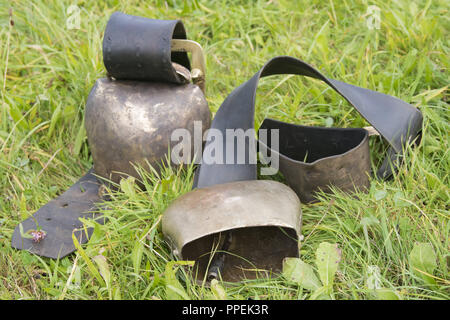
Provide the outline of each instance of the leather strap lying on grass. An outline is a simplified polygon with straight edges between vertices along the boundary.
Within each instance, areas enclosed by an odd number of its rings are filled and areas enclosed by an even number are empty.
[[[96,203],[101,201],[101,197],[99,194],[100,183],[93,174],[93,168],[88,173],[81,178],[65,192],[57,198],[51,201],[42,207],[31,217],[21,222],[23,231],[36,230],[39,226],[45,233],[44,238],[37,242],[32,239],[22,237],[19,225],[15,228],[12,239],[12,248],[28,250],[35,254],[55,259],[62,258],[76,250],[72,238],[72,232],[75,232],[76,237],[80,243],[86,243],[92,232],[92,228],[87,228],[86,233],[79,218],[92,219],[100,216],[90,211],[96,208]],[[103,224],[103,219],[99,219],[98,222]]]
[[[217,112],[211,127],[221,131],[225,138],[227,129],[241,129],[246,130],[254,128],[255,97],[259,78],[279,74],[291,74],[307,76],[323,81],[344,98],[373,126],[390,145],[387,156],[375,176],[386,179],[390,177],[398,164],[395,160],[400,157],[405,146],[417,137],[421,129],[422,115],[420,111],[407,103],[394,97],[328,78],[306,63],[290,56],[279,56],[270,60],[249,80],[234,90],[225,100]],[[302,126],[266,119],[259,129],[279,129],[280,150],[271,149],[270,141],[259,143],[261,150],[267,149],[272,152],[278,152],[280,157],[280,169],[289,184],[304,202],[314,201],[314,193],[320,190],[328,190],[330,185],[346,190],[367,187],[369,183],[370,159],[367,130],[359,128],[338,129]],[[204,161],[198,169],[194,187],[200,188],[228,182],[257,179],[257,165],[250,162],[248,156],[244,164],[237,164],[237,147],[235,143],[234,164],[209,164]],[[257,153],[255,145],[246,140],[245,155]],[[227,151],[224,144],[223,163],[227,157]],[[206,146],[211,143],[208,136]],[[308,160],[303,161],[306,155]]]

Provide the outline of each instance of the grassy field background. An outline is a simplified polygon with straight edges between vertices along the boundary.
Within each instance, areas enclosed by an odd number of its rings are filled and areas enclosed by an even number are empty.
[[[449,1],[425,1],[335,1],[105,1],[10,1],[0,0],[0,299],[272,299],[316,299],[325,296],[293,273],[276,278],[255,280],[228,286],[219,283],[210,288],[193,283],[188,267],[177,264],[162,236],[159,217],[171,201],[192,188],[192,172],[175,172],[169,169],[159,177],[144,172],[142,178],[148,189],[142,192],[128,180],[121,191],[113,194],[106,214],[110,223],[95,226],[94,239],[80,251],[57,262],[12,249],[9,243],[15,226],[75,182],[92,164],[83,124],[84,108],[87,96],[96,79],[105,75],[101,49],[103,31],[111,13],[118,10],[130,14],[162,19],[183,19],[189,38],[203,45],[207,58],[207,99],[213,114],[232,90],[249,78],[269,59],[278,55],[289,55],[302,59],[332,78],[399,97],[420,109],[424,115],[423,136],[417,148],[407,150],[407,161],[391,181],[372,180],[370,192],[358,194],[359,200],[338,190],[332,195],[321,195],[319,204],[303,205],[303,238],[300,251],[301,260],[320,277],[320,271],[315,263],[317,249],[325,243],[337,244],[342,254],[333,282],[324,284],[326,296],[333,299],[449,299],[449,170],[450,166],[448,94],[449,40]],[[369,125],[343,100],[318,81],[290,76],[277,76],[262,80],[258,90],[256,122],[258,126],[265,117],[306,125],[352,127]],[[67,29],[68,7],[76,4],[80,10],[80,29]],[[371,139],[373,166],[378,166],[386,145],[376,137]],[[373,5],[380,9],[380,29],[368,27],[368,8]]]

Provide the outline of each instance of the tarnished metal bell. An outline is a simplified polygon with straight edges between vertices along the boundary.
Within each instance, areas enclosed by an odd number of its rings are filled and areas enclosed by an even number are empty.
[[[185,84],[181,85],[165,83],[144,82],[103,78],[97,81],[88,98],[86,109],[85,126],[94,163],[95,173],[117,183],[123,174],[138,177],[133,165],[140,165],[148,168],[148,164],[159,170],[159,166],[165,161],[169,150],[171,133],[176,129],[181,128],[189,129],[193,137],[194,121],[201,121],[203,131],[210,126],[210,112],[204,96],[200,88],[193,84]]]
[[[292,189],[279,182],[267,180],[250,180],[222,184],[196,189],[176,199],[164,213],[162,221],[163,232],[174,249],[174,254],[182,259],[196,261],[194,273],[197,281],[210,280],[221,277],[224,281],[237,281],[275,274],[281,271],[283,257],[298,257],[298,239],[301,228],[301,214],[300,201]]]
[[[87,99],[85,117],[85,124],[88,140],[94,163],[94,169],[96,174],[117,183],[121,177],[129,175],[137,177],[134,165],[140,165],[148,170],[148,164],[158,171],[160,166],[167,160],[169,149],[177,142],[171,142],[170,138],[173,131],[180,128],[187,129],[193,137],[194,121],[201,121],[203,131],[210,127],[211,115],[204,94],[205,66],[201,48],[196,42],[180,39],[172,39],[172,35],[159,34],[158,30],[167,25],[168,21],[155,20],[131,16],[115,12],[111,17],[106,28],[103,45],[104,62],[110,77],[97,80]],[[181,22],[171,21],[173,28],[173,36],[183,37],[184,32]],[[189,61],[176,54],[192,52],[192,69],[189,70]]]

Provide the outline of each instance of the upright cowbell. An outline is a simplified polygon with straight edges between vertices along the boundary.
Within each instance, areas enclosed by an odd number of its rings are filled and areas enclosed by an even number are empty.
[[[85,112],[85,125],[95,168],[90,170],[65,192],[45,205],[15,228],[11,243],[12,247],[29,251],[35,254],[51,258],[62,258],[76,250],[73,239],[74,235],[80,243],[86,243],[92,232],[92,228],[85,229],[80,219],[94,219],[100,223],[105,223],[96,209],[102,198],[99,188],[106,180],[98,181],[98,175],[118,183],[122,174],[137,176],[133,165],[152,166],[157,170],[166,158],[171,144],[170,138],[174,129],[194,130],[194,121],[201,121],[202,129],[206,130],[210,125],[210,112],[204,96],[205,64],[201,48],[197,43],[187,40],[183,24],[178,20],[156,20],[133,16],[117,12],[112,14],[105,31],[103,42],[103,59],[109,76],[96,82],[88,97]],[[187,52],[192,52],[192,70],[188,57]]]
[[[181,21],[168,21],[143,18],[116,12],[111,17],[107,25],[103,42],[103,58],[109,77],[97,80],[87,99],[85,118],[85,124],[88,140],[94,163],[94,169],[96,174],[117,183],[121,177],[130,175],[137,177],[135,164],[148,169],[148,164],[158,171],[168,157],[168,152],[178,141],[171,142],[172,131],[182,128],[187,130],[194,136],[194,121],[200,121],[204,132],[210,125],[211,117],[207,102],[204,96],[205,64],[201,47],[195,42],[187,40]],[[186,52],[192,52],[192,70],[189,61]]]

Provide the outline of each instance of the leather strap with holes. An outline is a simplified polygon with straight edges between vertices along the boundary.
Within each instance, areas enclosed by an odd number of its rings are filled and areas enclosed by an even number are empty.
[[[62,258],[76,250],[71,236],[74,231],[79,243],[85,243],[92,232],[92,228],[84,229],[80,218],[92,219],[101,217],[95,211],[97,202],[101,201],[101,196],[99,193],[100,184],[97,179],[93,174],[93,168],[88,173],[81,178],[65,192],[57,198],[50,201],[33,214],[33,216],[21,222],[23,232],[35,231],[39,228],[46,233],[42,240],[38,241],[22,236],[18,225],[14,231],[11,244],[13,248],[26,250],[38,255],[55,259]],[[103,219],[98,219],[98,223],[103,223]]]

